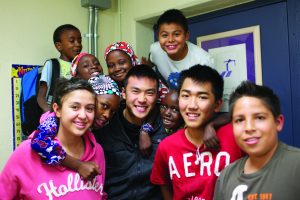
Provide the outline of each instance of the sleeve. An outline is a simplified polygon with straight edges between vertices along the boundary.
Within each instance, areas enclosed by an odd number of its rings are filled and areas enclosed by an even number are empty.
[[[26,166],[26,161],[22,161],[24,160],[24,154],[27,158],[28,154],[27,155],[25,151],[27,150],[26,145],[30,145],[27,141],[23,141],[20,145],[12,154],[9,158],[0,174],[0,199],[3,200],[22,199],[19,195],[22,185],[20,181],[23,178],[20,176],[24,175],[24,164],[25,166],[25,171],[27,166],[29,165]]]
[[[2,171],[0,177],[0,199],[3,200],[8,200],[15,199],[18,195],[20,188],[17,180],[18,180],[15,176],[12,170],[13,164],[12,164],[13,162],[10,158]],[[12,167],[9,167],[10,166]]]
[[[225,151],[230,154],[230,163],[244,156],[245,155],[244,153],[237,144],[234,137],[233,131],[233,127],[231,123],[229,123],[223,126],[218,129],[217,133],[218,139],[219,137],[220,144],[222,151]]]
[[[42,81],[47,83],[47,87],[50,88],[52,73],[52,65],[51,60],[47,60],[44,65],[43,69],[42,70],[40,81],[41,83]]]
[[[62,147],[55,138],[58,130],[58,123],[56,117],[53,115],[48,115],[50,116],[45,119],[45,121],[40,124],[35,132],[31,141],[31,145],[32,149],[36,152],[43,158],[44,158],[44,162],[50,165],[59,165],[64,158],[66,157],[66,153]]]
[[[150,179],[151,183],[158,185],[162,185],[169,184],[170,182],[168,166],[168,162],[164,155],[164,147],[163,149],[164,143],[160,143],[156,152],[153,165],[151,174]]]
[[[152,63],[153,63],[153,45],[155,44],[151,44],[150,46],[149,53],[149,58]]]

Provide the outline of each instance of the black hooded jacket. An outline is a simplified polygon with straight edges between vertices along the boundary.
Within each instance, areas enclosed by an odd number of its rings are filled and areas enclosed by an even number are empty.
[[[157,116],[153,124],[154,132],[151,136],[152,144],[152,151],[150,157],[143,157],[139,149],[139,132],[140,127],[130,123],[123,117],[123,109],[120,109],[106,126],[94,133],[98,143],[100,143],[104,150],[106,162],[105,186],[104,190],[108,195],[108,199],[113,200],[160,200],[162,197],[159,186],[154,185],[150,183],[150,175],[156,150],[160,141],[167,136],[160,115]]]

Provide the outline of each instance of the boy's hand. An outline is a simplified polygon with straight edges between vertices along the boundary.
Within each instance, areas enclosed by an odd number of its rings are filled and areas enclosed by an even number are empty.
[[[92,162],[81,162],[77,171],[80,175],[83,180],[88,181],[94,179],[94,177],[95,177],[99,174],[101,174],[101,170],[100,170],[98,165],[96,163]]]
[[[141,130],[139,137],[139,147],[141,152],[143,156],[148,157],[149,157],[149,156],[151,152],[151,139],[148,133],[145,132]]]
[[[154,68],[154,64],[148,59],[144,57],[141,57],[141,64],[144,64],[152,68],[153,66]]]
[[[215,129],[212,124],[213,123],[208,123],[205,128],[204,131],[203,141],[205,146],[209,149],[214,150],[218,150],[220,148],[220,144],[218,138],[217,138]]]

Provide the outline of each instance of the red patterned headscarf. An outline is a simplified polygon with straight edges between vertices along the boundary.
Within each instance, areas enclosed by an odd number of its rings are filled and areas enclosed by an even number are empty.
[[[106,49],[104,56],[105,61],[106,59],[108,54],[113,51],[116,50],[120,50],[124,52],[130,57],[132,64],[132,66],[136,66],[136,65],[140,64],[140,62],[134,52],[132,48],[128,43],[124,42],[117,42],[110,44]]]
[[[78,64],[82,57],[85,57],[83,56],[90,54],[86,52],[83,52],[81,53],[76,56],[75,57],[72,61],[71,66],[71,76],[74,77],[76,76],[76,72]]]

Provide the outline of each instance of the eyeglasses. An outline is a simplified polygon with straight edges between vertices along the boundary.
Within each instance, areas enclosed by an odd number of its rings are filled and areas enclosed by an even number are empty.
[[[162,111],[166,112],[169,108],[170,109],[172,113],[177,114],[179,113],[179,109],[175,107],[169,107],[166,105],[162,105],[164,104],[160,105],[161,112]]]

